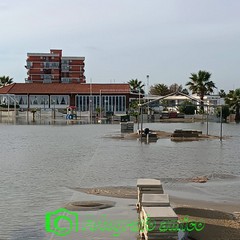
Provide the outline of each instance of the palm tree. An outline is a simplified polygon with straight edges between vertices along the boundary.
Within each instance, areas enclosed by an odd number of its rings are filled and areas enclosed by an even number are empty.
[[[235,91],[231,90],[227,95],[225,99],[225,103],[229,105],[232,111],[233,109],[235,113],[235,120],[236,122],[240,122],[240,88],[236,89]]]
[[[186,83],[187,84],[185,85],[189,87],[189,91],[190,89],[194,95],[195,92],[199,97],[200,95],[201,105],[201,111],[204,112],[204,104],[203,100],[204,96],[213,92],[216,87],[214,82],[210,81],[211,73],[210,73],[206,71],[202,71],[200,70],[197,74],[192,72],[190,77],[188,77],[192,80]]]
[[[220,89],[219,93],[218,93],[221,98],[225,98],[226,96],[226,94],[224,90],[222,89]]]
[[[184,95],[189,95],[189,91],[185,88],[183,89],[182,89],[181,93],[186,94]]]
[[[152,95],[157,95],[164,96],[170,93],[171,92],[168,87],[167,85],[163,84],[154,84],[156,85],[152,86],[151,85],[150,92]]]
[[[142,81],[138,81],[138,79],[132,79],[128,82],[130,86],[130,88],[132,93],[139,93],[139,90],[141,94],[144,94],[144,89],[143,91],[144,83],[143,85]]]
[[[13,83],[13,78],[11,78],[8,76],[4,76],[0,77],[0,87],[3,86],[9,85],[9,84]]]

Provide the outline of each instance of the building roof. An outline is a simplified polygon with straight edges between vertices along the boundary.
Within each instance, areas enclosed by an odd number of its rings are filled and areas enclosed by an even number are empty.
[[[59,54],[53,53],[27,53],[27,56],[59,56]]]
[[[85,57],[74,57],[68,56],[64,56],[63,55],[62,60],[85,60]]]
[[[25,94],[90,94],[90,90],[93,94],[124,94],[129,93],[130,95],[130,89],[129,84],[92,84],[66,83],[14,83],[0,88],[0,94],[18,94],[16,95]]]

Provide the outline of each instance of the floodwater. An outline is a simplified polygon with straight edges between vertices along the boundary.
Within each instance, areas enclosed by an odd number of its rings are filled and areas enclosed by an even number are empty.
[[[112,125],[26,125],[0,124],[0,240],[7,240],[31,239],[38,240],[47,239],[45,232],[45,213],[60,208],[71,199],[73,192],[72,188],[79,187],[118,186],[135,186],[137,178],[143,177],[148,178],[161,178],[165,189],[176,195],[184,193],[192,198],[229,203],[239,201],[240,197],[240,151],[239,147],[240,137],[240,126],[235,124],[223,124],[223,135],[231,136],[221,143],[218,139],[193,142],[173,142],[168,139],[161,139],[154,143],[147,144],[134,140],[124,140],[110,137],[120,135],[120,125],[116,124]],[[194,129],[206,131],[206,124],[198,123],[151,123],[143,125],[155,130],[172,131],[176,129]],[[212,180],[203,185],[191,183],[183,183],[185,178],[206,175]],[[219,135],[220,124],[215,123],[209,123],[209,133]]]

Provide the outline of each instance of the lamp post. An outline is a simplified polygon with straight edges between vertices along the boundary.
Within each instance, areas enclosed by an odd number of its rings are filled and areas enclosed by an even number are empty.
[[[140,115],[140,104],[141,106],[140,99],[140,85],[138,89],[139,94],[139,98],[138,107],[138,119],[137,117],[138,121],[138,131],[139,129],[139,125],[140,119],[139,121]]]
[[[208,135],[209,129],[208,125],[209,119],[208,120],[209,109],[209,105],[207,105],[207,137]]]
[[[90,112],[90,124],[92,124],[92,111],[93,109],[92,104],[93,106],[92,101],[92,78],[90,78],[90,95],[89,106],[90,110],[89,108]]]
[[[55,111],[55,100],[53,100],[54,107],[53,111],[54,109],[53,114],[53,118],[55,119],[56,118]]]
[[[107,101],[106,97],[105,95],[104,106],[104,110],[105,116],[103,117],[106,117],[107,113],[107,107],[108,99]]]
[[[99,114],[101,120],[102,105],[102,101],[101,96],[102,90],[100,90],[100,98],[99,103],[100,105],[99,110],[100,108],[100,113]]]
[[[92,96],[90,96],[89,104],[90,116],[90,124],[92,124]]]
[[[147,107],[148,105],[147,110],[147,118],[149,122],[149,117],[150,113],[149,108],[149,75],[145,76],[147,77],[147,98],[148,96],[147,103],[148,101]]]
[[[220,107],[220,140],[222,143],[222,104]]]

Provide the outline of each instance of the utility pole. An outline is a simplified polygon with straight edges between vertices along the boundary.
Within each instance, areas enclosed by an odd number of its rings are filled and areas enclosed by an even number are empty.
[[[220,140],[222,143],[222,104],[220,107]]]
[[[90,77],[90,96],[89,103],[90,117],[90,124],[92,124],[92,111],[93,113],[92,105],[93,107],[92,98],[92,80]]]
[[[101,94],[102,90],[100,90],[100,102],[99,100],[100,106],[100,114],[99,112],[100,119],[101,121],[101,117],[102,107],[102,99]]]
[[[148,105],[147,110],[147,118],[149,122],[150,111],[149,108],[149,75],[145,76],[147,77],[147,103],[148,101],[147,107]]]

